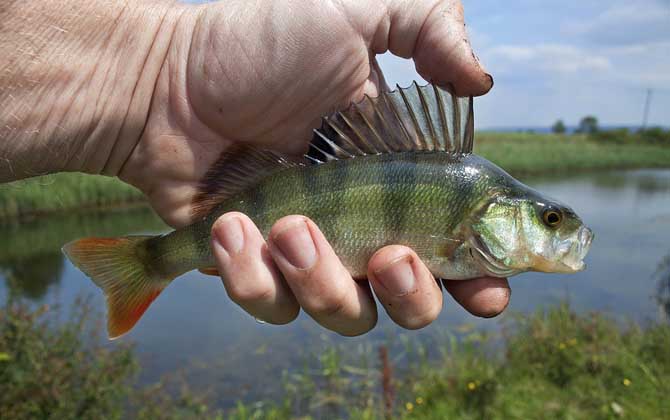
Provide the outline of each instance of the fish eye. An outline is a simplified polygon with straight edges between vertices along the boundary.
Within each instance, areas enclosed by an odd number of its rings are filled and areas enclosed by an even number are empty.
[[[542,215],[543,222],[548,226],[553,228],[561,224],[563,217],[562,213],[558,210],[554,208],[550,207],[545,210]]]

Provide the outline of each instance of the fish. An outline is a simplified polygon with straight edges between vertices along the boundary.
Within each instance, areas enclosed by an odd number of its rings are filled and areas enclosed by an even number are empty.
[[[243,145],[225,151],[207,173],[193,202],[193,224],[162,235],[78,239],[62,247],[70,261],[94,281],[106,295],[108,333],[111,340],[128,333],[155,299],[179,275],[195,269],[211,271],[215,264],[210,245],[210,228],[220,215],[233,211],[246,213],[266,237],[276,219],[296,213],[311,218],[320,228],[354,278],[365,279],[367,260],[380,248],[390,244],[401,244],[413,248],[435,277],[463,281],[483,276],[507,277],[528,271],[572,273],[585,269],[584,261],[594,235],[572,208],[521,183],[493,163],[473,153],[474,135],[473,97],[458,97],[449,89],[430,84],[422,86],[415,84],[365,99],[323,119],[320,129],[316,129],[307,154],[299,158]]]

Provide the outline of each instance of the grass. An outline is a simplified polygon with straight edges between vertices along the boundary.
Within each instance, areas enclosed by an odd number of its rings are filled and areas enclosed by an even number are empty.
[[[452,338],[441,343],[441,357],[432,362],[424,355],[430,350],[417,343],[409,344],[410,363],[394,375],[381,356],[376,376],[343,367],[340,360],[348,349],[334,350],[321,356],[335,361],[338,368],[334,374],[325,368],[322,373],[307,375],[294,375],[286,385],[286,396],[284,402],[241,404],[231,414],[231,418],[240,419],[339,418],[372,419],[396,418],[405,419],[567,419],[574,418],[607,419],[622,417],[652,419],[663,419],[670,410],[670,354],[666,351],[670,340],[669,325],[649,325],[643,328],[633,324],[623,327],[597,314],[577,315],[565,304],[525,317],[519,316],[509,319],[501,337],[486,336],[474,330],[466,334],[460,342]]]
[[[616,169],[670,167],[670,148],[667,141],[635,141],[636,137],[629,134],[621,134],[622,141],[612,140],[603,133],[598,137],[582,135],[565,135],[522,133],[498,133],[482,132],[477,134],[475,151],[514,175]],[[18,218],[33,217],[40,214],[114,206],[122,206],[145,201],[144,196],[136,189],[113,178],[72,173],[51,175],[0,185],[0,222]]]
[[[492,161],[513,174],[535,174],[590,170],[670,167],[670,148],[666,142],[634,141],[635,137],[618,141],[603,137],[598,140],[584,135],[564,135],[517,133],[496,133],[482,132],[477,134],[476,152]],[[25,180],[0,186],[0,222],[17,217],[29,217],[45,213],[62,212],[70,210],[124,205],[143,201],[144,197],[138,190],[113,178],[71,173],[66,173]]]
[[[137,189],[114,178],[101,176],[86,175],[78,173],[59,173],[0,185],[0,223],[9,219],[20,217],[24,218],[37,216],[41,214],[105,207],[126,205],[145,201],[144,197]]]
[[[514,175],[525,174],[539,174],[612,169],[622,169],[670,167],[670,146],[646,142],[630,142],[598,141],[584,135],[573,135],[569,136],[550,134],[518,133],[493,133],[483,132],[476,135],[475,152],[490,160]]]
[[[415,342],[402,335],[391,338],[379,350],[369,345],[355,349],[330,345],[314,350],[305,366],[277,377],[273,383],[280,383],[283,390],[280,400],[238,402],[236,407],[212,408],[205,393],[191,391],[184,382],[176,389],[165,381],[144,388],[133,384],[138,364],[131,347],[102,344],[95,336],[96,324],[85,302],[79,302],[70,318],[59,325],[52,321],[59,316],[55,308],[31,308],[9,295],[9,300],[0,311],[0,411],[10,418],[103,418],[266,419],[270,420],[332,418],[371,419],[510,419],[629,418],[662,419],[670,410],[670,354],[667,350],[670,342],[670,328],[667,324],[623,325],[598,314],[575,314],[565,303],[527,316],[506,316],[501,332],[486,334],[466,325],[431,341]],[[261,387],[263,378],[252,378]]]
[[[135,386],[134,379],[138,371],[138,361],[131,346],[123,345],[103,346],[97,332],[102,330],[99,320],[85,300],[77,301],[71,313],[65,315],[60,308],[44,306],[36,308],[13,296],[10,277],[10,294],[0,311],[0,413],[0,417],[8,419],[121,419],[125,418],[148,419],[196,419],[207,413],[207,418],[216,418],[215,412],[207,408],[201,399],[183,387],[179,392],[167,392],[172,383],[164,381],[144,387]],[[62,316],[65,322],[55,322]]]

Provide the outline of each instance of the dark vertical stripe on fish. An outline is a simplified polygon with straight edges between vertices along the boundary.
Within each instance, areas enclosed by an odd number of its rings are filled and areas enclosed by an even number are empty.
[[[416,180],[416,158],[415,154],[406,154],[402,160],[394,159],[390,155],[383,163],[382,202],[384,213],[384,227],[395,238],[403,231],[408,221],[408,216],[414,196],[414,191]]]
[[[247,206],[250,207],[250,212],[254,215],[253,218],[257,226],[263,226],[268,222],[272,223],[273,221],[266,220],[268,207],[267,196],[271,192],[267,191],[267,184],[261,183],[254,188],[250,189],[246,195]]]
[[[324,171],[319,171],[311,170],[312,166],[308,166],[300,171],[301,180],[300,187],[300,191],[296,191],[296,195],[301,195],[308,196],[320,190],[320,178],[319,174]],[[308,199],[303,203],[304,209],[304,215],[314,219],[317,207],[317,203],[312,199]]]
[[[345,226],[339,219],[347,216],[347,203],[344,195],[336,191],[344,190],[347,186],[350,167],[350,162],[341,161],[331,163],[332,167],[318,176],[318,182],[322,189],[331,195],[332,200],[331,205],[320,209],[321,213],[321,217],[325,219],[334,221],[323,227],[325,236],[332,239],[337,236],[337,230]]]

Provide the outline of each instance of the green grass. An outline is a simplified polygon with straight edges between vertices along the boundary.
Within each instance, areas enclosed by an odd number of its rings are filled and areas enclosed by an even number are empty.
[[[368,371],[348,367],[340,361],[351,349],[331,350],[320,355],[322,367],[336,366],[336,370],[323,368],[321,372],[291,376],[285,385],[285,401],[241,404],[231,414],[231,418],[280,419],[296,418],[413,419],[592,419],[630,418],[663,419],[670,411],[670,352],[670,327],[666,324],[642,327],[632,324],[624,327],[598,314],[577,315],[565,304],[525,317],[509,317],[501,336],[488,336],[476,331],[466,331],[459,341],[453,336],[436,343],[442,356],[435,362],[425,356],[433,349],[419,343],[407,343],[406,356],[410,362],[395,374],[383,373],[382,362],[377,362],[378,376],[371,376]]]
[[[139,366],[132,346],[116,344],[108,346],[102,344],[98,332],[102,330],[99,320],[85,300],[78,300],[68,314],[59,308],[44,306],[35,308],[19,298],[14,297],[11,291],[13,280],[9,278],[9,296],[0,309],[0,413],[0,417],[10,419],[180,419],[216,418],[216,412],[208,409],[200,397],[190,392],[184,385],[180,392],[167,392],[178,381],[169,379],[144,387],[134,385]],[[56,323],[60,317],[65,322]]]
[[[144,197],[137,189],[114,178],[73,173],[62,173],[51,175],[43,176],[0,185],[0,222],[11,218],[36,216],[40,214],[126,205],[145,201]]]
[[[393,334],[378,351],[371,344],[355,348],[324,343],[324,349],[310,349],[312,355],[303,367],[285,373],[272,382],[284,390],[279,400],[239,402],[234,408],[213,408],[205,393],[191,391],[183,381],[176,392],[168,380],[146,387],[134,385],[138,364],[132,348],[120,344],[103,345],[94,333],[100,329],[84,301],[75,305],[71,316],[58,325],[53,320],[62,315],[54,308],[32,308],[13,297],[10,278],[9,300],[0,310],[0,411],[9,418],[105,418],[264,419],[268,420],[334,418],[371,419],[582,419],[642,418],[661,419],[670,411],[670,328],[669,324],[623,325],[598,314],[576,314],[566,305],[560,305],[525,316],[506,316],[500,332],[486,334],[466,324],[442,336],[417,342],[404,335]],[[255,386],[264,386],[266,378],[247,378]],[[208,387],[211,396],[217,394],[214,383]]]
[[[512,174],[544,174],[548,173],[618,169],[670,167],[670,146],[657,144],[607,141],[597,141],[583,135],[575,135],[569,136],[549,134],[515,133],[492,133],[485,132],[476,134],[475,152],[495,163]]]
[[[602,139],[598,140],[582,135],[570,136],[547,134],[509,133],[495,133],[483,132],[476,135],[476,152],[497,164],[512,174],[535,174],[610,169],[670,167],[670,149],[665,142],[649,142],[626,140],[619,141]],[[101,207],[125,205],[142,201],[144,197],[138,190],[113,178],[80,174],[66,173],[25,180],[0,186],[0,221],[18,217],[34,216],[39,214]]]

